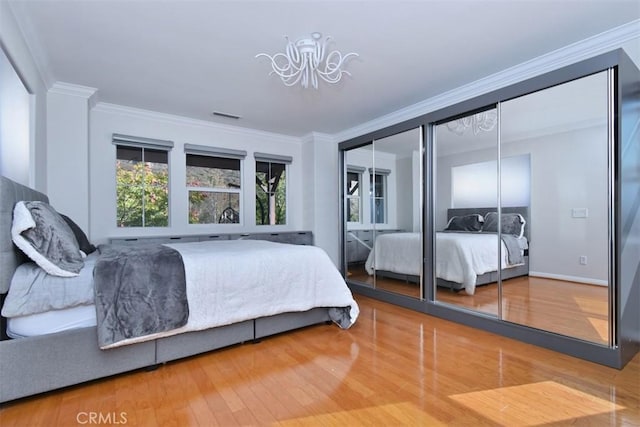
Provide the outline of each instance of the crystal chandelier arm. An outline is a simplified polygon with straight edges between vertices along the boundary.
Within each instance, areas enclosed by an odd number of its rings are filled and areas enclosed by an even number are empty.
[[[339,81],[343,74],[351,75],[347,70],[340,70],[345,61],[350,57],[358,57],[358,53],[349,53],[343,56],[339,51],[332,51],[327,57],[324,69],[317,68],[318,75],[324,80],[330,83],[335,83]]]
[[[311,84],[314,88],[318,88],[318,77],[329,83],[335,83],[339,81],[343,74],[352,75],[348,72],[340,69],[348,58],[360,56],[356,53],[349,53],[344,56],[337,50],[331,52],[325,57],[327,50],[327,45],[331,38],[330,36],[323,40],[321,33],[315,32],[311,34],[311,39],[301,39],[293,42],[286,36],[287,43],[284,53],[277,53],[272,56],[265,53],[256,54],[255,59],[264,56],[271,60],[272,71],[269,73],[278,75],[286,86],[292,86],[299,82],[306,88]]]
[[[265,56],[271,60],[272,71],[269,73],[278,75],[286,86],[293,86],[302,80],[303,86],[307,87],[307,77],[305,77],[305,70],[308,63],[308,59],[304,53],[301,53],[296,44],[291,42],[286,35],[287,43],[285,53],[278,53],[272,56],[264,53],[256,55],[256,57]]]
[[[289,40],[287,36],[285,36],[288,42],[287,44],[286,51],[286,55],[288,59],[290,64],[295,68],[299,69],[301,68],[295,67],[295,64],[300,63],[302,54],[300,52],[295,44]]]
[[[263,53],[256,55],[256,58],[263,56],[269,58],[271,62],[272,70],[269,74],[274,74],[278,75],[286,86],[293,86],[299,81],[302,75],[302,67],[297,67],[289,61],[286,55],[282,53],[278,53],[273,56]],[[278,58],[283,58],[286,62],[282,65],[277,64]]]
[[[327,37],[324,41],[316,43],[313,60],[314,60],[313,64],[313,68],[316,69],[318,68],[324,59],[325,56],[326,46],[331,37]]]
[[[479,117],[478,124],[478,129],[487,132],[493,130],[497,123],[497,114],[494,110],[480,113],[481,117]]]

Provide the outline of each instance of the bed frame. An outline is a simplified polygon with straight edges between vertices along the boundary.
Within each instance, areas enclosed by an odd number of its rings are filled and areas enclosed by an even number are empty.
[[[231,325],[177,335],[106,350],[99,350],[96,327],[83,328],[52,334],[28,338],[10,339],[6,338],[6,319],[1,319],[2,338],[0,342],[0,403],[141,368],[151,367],[174,360],[249,341],[254,341],[267,336],[311,325],[330,321],[327,308],[317,308],[304,312],[287,313],[245,321]],[[48,201],[47,195],[0,176],[0,307],[3,302],[15,269],[26,260],[22,253],[12,244],[10,232],[15,202],[33,200]],[[289,243],[309,244],[296,233],[291,233],[293,240]],[[287,240],[284,233],[271,235],[271,239],[282,242]],[[269,233],[260,233],[256,238],[269,239]],[[251,238],[251,235],[238,235],[238,238]]]
[[[525,276],[529,275],[529,261],[528,250],[525,250],[524,260],[524,264],[519,266],[502,270],[501,279],[505,280],[516,277]],[[469,214],[480,214],[484,216],[489,212],[497,212],[497,208],[493,207],[491,208],[452,208],[447,210],[447,220],[449,220],[454,216],[461,216]],[[517,213],[523,216],[526,222],[524,236],[529,240],[530,233],[529,231],[530,225],[529,207],[504,207],[500,209],[502,213]],[[476,282],[476,286],[484,285],[498,282],[498,271],[493,271],[477,276]],[[465,288],[464,285],[459,283],[437,278],[437,285],[441,287],[445,287],[457,292]]]

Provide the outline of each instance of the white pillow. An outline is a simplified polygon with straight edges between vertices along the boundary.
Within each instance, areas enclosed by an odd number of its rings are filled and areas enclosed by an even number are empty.
[[[60,215],[50,206],[44,202],[20,202],[16,204],[14,208],[13,221],[11,231],[13,243],[45,271],[50,274],[63,277],[70,277],[77,276],[84,263],[80,253],[79,245],[71,229]]]

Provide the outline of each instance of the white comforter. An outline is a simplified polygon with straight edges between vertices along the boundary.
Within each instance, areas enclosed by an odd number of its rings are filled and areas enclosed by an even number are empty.
[[[436,233],[436,277],[463,284],[467,294],[471,295],[475,293],[476,280],[478,275],[498,270],[498,247],[497,242],[498,236],[494,234],[468,233]],[[501,242],[502,268],[508,268],[507,259],[508,255],[506,246]]]
[[[420,275],[422,263],[421,233],[390,233],[378,235],[375,240],[374,249],[370,252],[365,264],[365,268],[370,275],[374,274],[374,270],[383,270],[401,274],[414,275]]]
[[[498,247],[496,234],[468,233],[436,233],[436,277],[446,280],[464,284],[466,294],[474,295],[477,276],[492,271],[497,271]],[[422,251],[420,233],[391,233],[379,235],[375,240],[374,249],[370,254],[365,264],[368,273],[373,274],[374,270],[383,270],[403,274],[416,275],[420,274]],[[506,245],[502,244],[502,268],[508,268]]]
[[[351,326],[359,315],[359,308],[344,280],[328,256],[322,249],[312,246],[293,245],[254,240],[219,241],[167,244],[180,253],[185,266],[186,286],[189,309],[189,319],[186,325],[174,330],[118,342],[118,346],[191,331],[195,331],[286,312],[301,312],[317,307],[350,307]]]

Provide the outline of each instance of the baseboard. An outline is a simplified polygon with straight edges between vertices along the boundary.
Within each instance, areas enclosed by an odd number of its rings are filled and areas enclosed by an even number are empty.
[[[552,279],[574,282],[607,287],[608,285],[608,281],[604,280],[587,278],[575,276],[563,275],[541,272],[530,271],[528,276]]]

